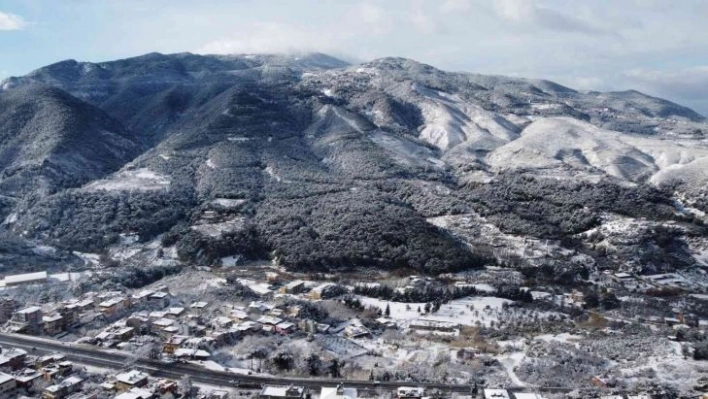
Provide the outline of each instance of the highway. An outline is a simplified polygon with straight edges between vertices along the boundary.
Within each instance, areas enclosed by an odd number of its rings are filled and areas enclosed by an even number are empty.
[[[382,381],[377,383],[371,381],[336,379],[319,379],[253,376],[210,370],[191,364],[176,363],[172,364],[166,364],[157,360],[142,358],[137,358],[133,366],[141,369],[154,377],[160,377],[178,380],[188,375],[194,382],[217,386],[232,387],[232,380],[237,380],[241,383],[257,385],[292,385],[304,386],[310,389],[318,389],[324,386],[334,386],[340,382],[344,382],[347,386],[367,391],[384,390],[394,390],[401,386],[413,386],[439,390],[445,392],[469,393],[472,387],[468,385],[462,385],[431,383],[416,383],[396,381]],[[0,345],[21,348],[32,354],[42,354],[61,353],[65,355],[67,359],[77,363],[93,366],[118,370],[124,369],[133,357],[129,353],[113,350],[107,350],[87,345],[67,343],[50,339],[16,334],[0,333]]]

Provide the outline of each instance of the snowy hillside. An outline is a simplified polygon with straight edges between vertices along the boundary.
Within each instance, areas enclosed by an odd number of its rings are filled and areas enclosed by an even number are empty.
[[[50,245],[62,253],[102,253],[125,236],[136,237],[132,244],[187,264],[218,265],[222,259],[265,260],[293,269],[316,271],[365,268],[416,270],[431,274],[475,268],[490,264],[561,267],[571,261],[574,273],[591,267],[616,268],[631,261],[641,271],[690,266],[704,244],[707,203],[702,189],[708,181],[708,124],[703,116],[679,105],[636,92],[580,92],[547,81],[447,72],[408,59],[385,58],[354,66],[322,54],[209,56],[153,53],[101,64],[66,60],[2,82],[0,93],[0,234],[14,252],[25,254],[28,247]],[[594,234],[607,215],[652,222],[646,226],[673,226],[669,232],[648,228],[626,246],[600,248]],[[680,203],[691,204],[691,213],[679,208]]]

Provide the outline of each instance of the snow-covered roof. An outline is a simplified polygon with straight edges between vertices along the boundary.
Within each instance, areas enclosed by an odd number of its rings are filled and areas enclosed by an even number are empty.
[[[508,391],[503,389],[485,389],[484,392],[484,398],[487,399],[510,399],[510,397]]]
[[[48,316],[43,316],[43,320],[45,323],[50,322],[58,321],[63,319],[63,317],[59,314],[56,314]]]
[[[71,386],[79,384],[83,382],[83,379],[80,378],[75,376],[71,376],[63,380],[61,384],[67,386]]]
[[[127,393],[129,393],[136,396],[135,397],[142,399],[150,398],[154,396],[152,392],[139,388],[133,388]]]
[[[159,319],[164,318],[167,314],[167,312],[165,311],[153,311],[149,313],[149,317],[152,318]]]
[[[356,388],[348,388],[346,387],[342,388],[341,395],[338,391],[340,387],[321,387],[320,399],[355,399],[359,396]]]
[[[172,307],[168,309],[168,313],[172,315],[178,316],[184,312],[185,310],[185,308],[181,307]]]
[[[208,306],[208,302],[203,302],[203,301],[201,302],[197,302],[193,303],[190,307],[196,309],[202,309]]]
[[[541,395],[534,393],[514,393],[514,395],[515,399],[544,399]]]
[[[288,289],[296,288],[300,286],[304,285],[305,282],[302,280],[296,280],[289,282],[285,287]]]
[[[85,307],[89,306],[93,304],[93,300],[89,299],[85,299],[83,300],[78,302],[77,305],[81,307]]]
[[[140,299],[148,297],[154,293],[154,291],[150,290],[143,290],[133,295],[132,294],[133,298]]]
[[[13,376],[4,373],[0,373],[0,385],[8,382],[11,380],[13,380]]]
[[[139,382],[143,380],[148,378],[148,375],[144,373],[137,370],[131,370],[131,371],[119,374],[116,376],[116,380],[123,383],[130,385],[134,385]]]
[[[304,391],[305,387],[293,386],[265,386],[261,392],[260,396],[281,397],[287,397],[289,392],[291,393],[295,393],[301,396]]]
[[[257,323],[265,324],[276,325],[282,322],[282,319],[276,317],[270,316],[264,316],[256,320],[259,322]]]
[[[108,308],[119,304],[123,302],[125,299],[121,297],[116,297],[102,302],[98,305],[99,307]]]
[[[16,312],[22,314],[27,314],[34,313],[38,311],[41,311],[41,308],[36,306],[32,306],[18,311]]]
[[[41,272],[15,275],[5,276],[5,283],[9,285],[12,284],[28,283],[30,282],[37,281],[46,280],[48,276],[46,270]]]
[[[161,327],[167,327],[172,325],[173,323],[174,325],[174,321],[169,319],[162,318],[154,321],[153,320],[153,325],[155,325]]]
[[[291,328],[295,326],[293,323],[289,322],[282,322],[276,325],[276,327],[280,329],[287,329]]]
[[[213,320],[213,323],[220,326],[224,326],[233,323],[233,320],[227,317],[223,316],[219,316]]]

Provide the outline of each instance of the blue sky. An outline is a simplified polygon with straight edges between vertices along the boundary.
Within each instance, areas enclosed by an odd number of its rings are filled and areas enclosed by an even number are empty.
[[[685,104],[708,116],[708,27],[708,0],[593,0],[589,1],[539,0],[227,0],[119,0],[0,0],[0,79],[12,75],[21,75],[41,66],[69,58],[85,61],[103,61],[153,52],[238,53],[304,51],[321,51],[356,62],[387,56],[401,56],[415,59],[443,69],[550,79],[577,89],[614,90],[635,89]]]

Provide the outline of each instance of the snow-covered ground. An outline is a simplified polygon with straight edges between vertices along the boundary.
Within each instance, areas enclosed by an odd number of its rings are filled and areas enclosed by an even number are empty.
[[[495,297],[472,297],[455,300],[441,306],[438,312],[427,314],[418,313],[418,309],[424,310],[426,303],[406,303],[394,302],[359,296],[360,301],[366,306],[374,306],[384,311],[386,307],[390,307],[390,318],[405,325],[412,320],[423,320],[449,322],[465,326],[474,326],[478,324],[488,326],[494,321],[498,320],[498,315],[501,311],[504,304],[510,304],[514,301]]]
[[[441,306],[439,311],[423,317],[422,319],[455,323],[466,326],[476,326],[478,323],[485,326],[490,326],[493,321],[498,321],[498,313],[500,313],[504,305],[513,303],[513,301],[506,299],[494,297],[470,297],[468,298],[455,300]]]
[[[213,237],[219,237],[227,233],[234,232],[238,231],[243,228],[245,218],[235,218],[231,220],[219,223],[207,224],[200,224],[191,226],[192,229],[197,231],[205,235]]]
[[[98,254],[88,253],[84,253],[76,251],[73,251],[72,254],[78,257],[83,260],[85,265],[94,267],[99,265],[100,261],[100,255]]]
[[[568,117],[541,118],[524,129],[520,138],[494,150],[485,160],[497,170],[531,168],[543,173],[553,170],[553,173],[568,174],[577,177],[582,175],[589,176],[604,174],[628,181],[636,181],[649,177],[652,182],[656,184],[676,178],[684,181],[693,186],[705,185],[708,180],[708,147],[705,143],[694,140],[673,140],[669,141],[651,137],[643,137],[606,130],[582,121]]]
[[[169,188],[170,184],[169,177],[155,172],[145,168],[120,171],[104,179],[93,182],[85,186],[85,190],[95,191],[99,190],[116,191],[144,191],[161,190]]]
[[[425,303],[404,303],[381,300],[362,296],[357,297],[364,306],[372,306],[381,309],[383,313],[388,305],[390,308],[390,318],[397,321],[408,321],[419,318],[421,315],[418,311],[418,309],[424,310]]]
[[[246,202],[246,200],[240,199],[236,199],[216,198],[218,199],[214,199],[211,203],[218,206],[228,209],[233,209],[237,208]]]

